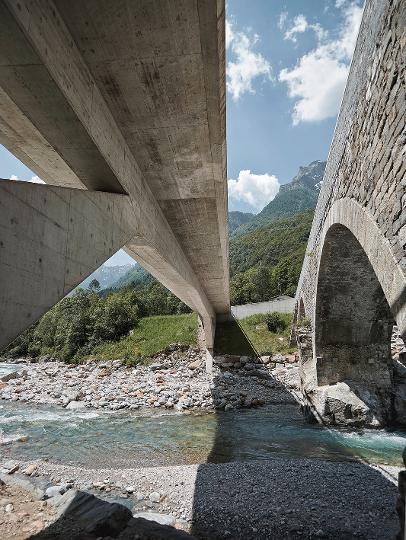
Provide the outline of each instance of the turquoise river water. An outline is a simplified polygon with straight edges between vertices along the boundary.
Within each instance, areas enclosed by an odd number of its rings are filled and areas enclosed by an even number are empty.
[[[111,413],[90,410],[72,411],[52,407],[2,401],[0,405],[0,456],[27,460],[47,457],[50,461],[93,468],[128,467],[210,462],[244,461],[256,459],[267,459],[278,456],[315,457],[338,461],[363,459],[369,462],[401,465],[401,454],[406,444],[406,434],[398,431],[356,431],[332,430],[305,423],[296,406],[286,405],[237,412],[145,415],[122,411]]]
[[[275,405],[265,408],[225,412],[184,414],[178,413],[143,414],[128,411],[110,412],[87,409],[76,411],[27,403],[0,401],[0,457],[27,459],[47,458],[51,461],[93,468],[129,467],[211,462],[244,461],[259,459],[268,459],[279,456],[321,458],[337,461],[358,460],[402,466],[401,454],[406,444],[406,431],[367,430],[356,431],[329,429],[306,423],[296,405]],[[0,376],[17,368],[2,364]]]

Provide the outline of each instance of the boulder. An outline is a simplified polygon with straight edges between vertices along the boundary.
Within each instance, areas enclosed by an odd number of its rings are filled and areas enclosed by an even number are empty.
[[[73,410],[82,409],[86,407],[85,403],[82,401],[71,401],[67,404],[66,409]]]
[[[318,387],[314,394],[314,402],[318,404],[317,409],[322,412],[323,419],[329,424],[347,425],[360,426],[367,425],[376,427],[379,424],[372,411],[369,406],[356,395],[347,384],[342,381],[333,385]]]
[[[56,496],[59,495],[63,495],[67,490],[66,485],[54,485],[56,486],[51,486],[46,489],[45,491],[45,495],[47,498],[51,498]]]
[[[0,379],[3,382],[7,382],[14,379],[18,378],[18,372],[16,371],[14,371],[12,372],[2,376]]]
[[[188,368],[192,370],[198,369],[202,367],[203,362],[202,359],[198,358],[198,359],[188,364]]]
[[[2,465],[2,469],[8,474],[10,475],[15,473],[19,468],[19,464],[17,462],[9,461],[7,462],[6,462]]]
[[[24,475],[30,476],[36,471],[37,467],[37,465],[36,464],[32,464],[28,466],[22,471]]]
[[[86,533],[101,537],[108,536],[117,537],[120,532],[125,528],[128,522],[132,517],[131,511],[124,506],[117,503],[110,503],[102,500],[90,494],[76,490],[70,490],[62,495],[56,496],[50,499],[50,503],[56,510],[58,517],[64,516],[73,520],[78,528],[82,528]]]

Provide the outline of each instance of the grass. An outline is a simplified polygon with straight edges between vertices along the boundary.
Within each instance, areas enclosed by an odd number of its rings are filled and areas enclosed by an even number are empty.
[[[268,355],[278,353],[287,354],[295,351],[296,347],[291,347],[289,341],[292,319],[292,314],[279,314],[287,323],[287,328],[283,331],[275,333],[269,332],[266,323],[266,314],[258,314],[250,316],[238,321],[236,320],[217,324],[216,333],[215,354],[227,354],[246,355],[250,356],[257,355]]]
[[[175,343],[179,343],[193,346],[197,344],[197,315],[193,313],[190,314],[158,316],[154,316],[142,318],[131,336],[127,336],[118,341],[112,342],[106,342],[95,347],[91,355],[87,356],[86,359],[99,359],[104,360],[125,359],[131,363],[138,363],[143,357],[147,357],[163,350],[171,344]]]

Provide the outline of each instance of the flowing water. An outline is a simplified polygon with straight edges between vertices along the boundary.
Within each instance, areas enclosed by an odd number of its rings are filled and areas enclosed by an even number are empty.
[[[269,459],[276,456],[321,458],[337,461],[361,459],[371,462],[402,466],[401,454],[406,444],[406,433],[397,431],[369,430],[357,431],[333,430],[306,423],[295,405],[282,405],[265,408],[214,413],[170,414],[143,414],[128,411],[104,412],[87,409],[78,411],[14,402],[0,401],[0,455],[7,458],[28,460],[46,458],[53,462],[78,465],[90,468],[129,467],[211,462],[243,461],[258,459]]]

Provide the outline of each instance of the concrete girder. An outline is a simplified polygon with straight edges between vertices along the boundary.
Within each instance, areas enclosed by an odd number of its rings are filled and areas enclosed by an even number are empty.
[[[205,264],[192,265],[190,253],[185,254],[184,247],[173,230],[144,177],[145,171],[141,170],[97,84],[58,10],[52,2],[30,2],[22,0],[18,4],[6,1],[0,3],[1,46],[0,53],[1,93],[0,120],[1,142],[47,182],[59,185],[128,194],[137,213],[137,233],[127,245],[127,251],[175,294],[199,313],[205,324],[207,342],[210,347],[213,341],[212,329],[216,311],[225,312],[229,309],[226,219],[225,156],[224,124],[210,133],[212,154],[216,154],[212,167],[217,169],[215,195],[219,201],[216,205],[216,219],[219,224],[220,266],[223,270],[206,282],[195,273]],[[205,87],[211,116],[215,116],[215,99],[211,93],[216,84],[207,74]],[[213,15],[221,21],[221,1]],[[219,171],[219,164],[223,165],[223,171]],[[206,293],[211,289],[210,300]],[[205,4],[204,11],[210,11]]]

